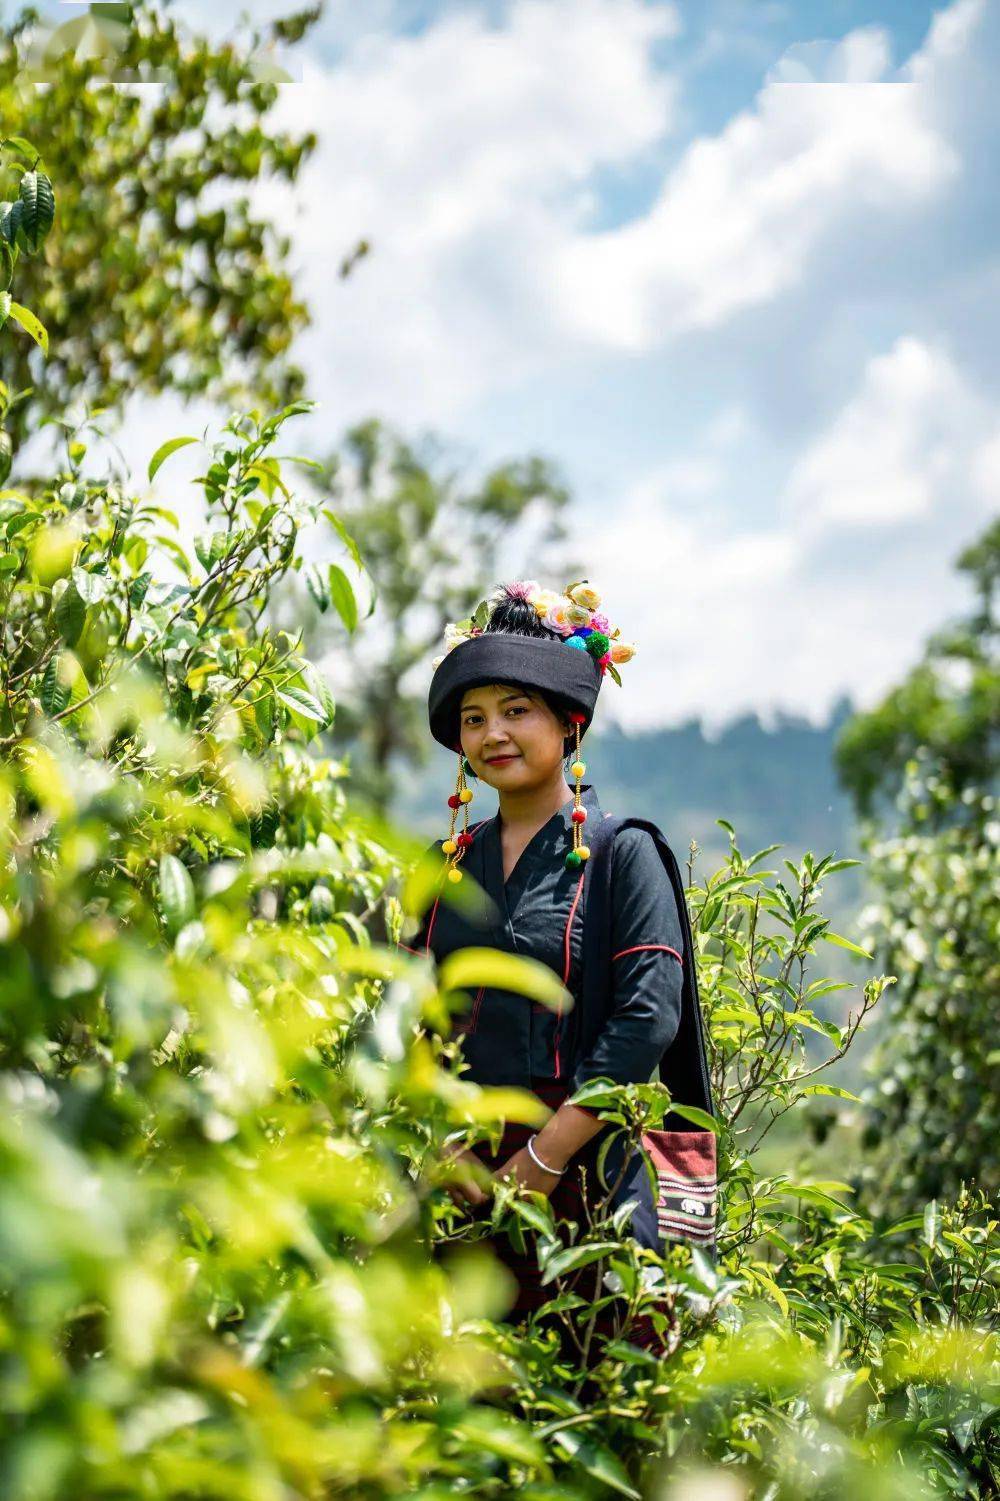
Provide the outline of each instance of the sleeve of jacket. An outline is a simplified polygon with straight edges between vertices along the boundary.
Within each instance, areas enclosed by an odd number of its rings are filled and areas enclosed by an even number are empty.
[[[613,998],[609,1020],[588,1055],[576,1068],[571,1082],[574,1090],[592,1078],[606,1076],[618,1083],[646,1083],[652,1078],[662,1055],[676,1034],[680,1019],[683,969],[683,937],[676,899],[669,878],[651,835],[645,829],[624,829],[616,841],[611,896]]]
[[[422,955],[431,955],[430,945],[439,901],[433,899],[423,914],[416,932],[408,941],[399,940],[398,946],[411,953]],[[433,851],[440,855],[443,839],[438,839],[424,851],[423,859]]]

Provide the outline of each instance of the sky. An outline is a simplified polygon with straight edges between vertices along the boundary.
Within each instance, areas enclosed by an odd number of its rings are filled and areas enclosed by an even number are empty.
[[[1000,123],[995,84],[1000,58],[999,0],[959,0],[938,9],[919,0],[421,0],[329,0],[322,22],[290,54],[273,125],[317,131],[321,142],[294,189],[261,183],[258,208],[279,215],[293,239],[292,267],[314,320],[295,348],[320,409],[296,430],[298,450],[323,452],[348,423],[377,413],[411,437],[433,432],[462,451],[472,468],[537,451],[554,460],[571,486],[574,550],[636,654],[605,712],[630,729],[700,717],[710,731],[745,712],[799,714],[819,724],[842,694],[869,705],[914,662],[927,635],[967,600],[953,560],[996,512],[1000,482]],[[170,432],[196,429],[163,400],[136,403],[123,444],[140,475],[150,452]],[[244,11],[264,20],[299,6],[175,0],[173,14],[223,36]],[[373,251],[345,283],[334,269],[362,235]]]

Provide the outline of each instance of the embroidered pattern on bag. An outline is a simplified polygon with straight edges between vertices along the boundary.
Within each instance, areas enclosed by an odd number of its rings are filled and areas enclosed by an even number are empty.
[[[717,1175],[715,1165],[715,1137],[709,1132],[686,1132],[654,1131],[643,1134],[643,1145],[654,1165],[657,1179],[656,1215],[659,1234],[664,1240],[677,1240],[702,1245],[713,1245],[716,1235],[717,1193]]]

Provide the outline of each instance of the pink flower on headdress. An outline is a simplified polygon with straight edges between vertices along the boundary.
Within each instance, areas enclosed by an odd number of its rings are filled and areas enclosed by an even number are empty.
[[[505,591],[508,597],[521,600],[529,603],[532,596],[538,589],[537,581],[514,581],[505,585]]]
[[[603,633],[607,634],[609,630],[609,622],[607,617],[601,613],[594,613],[591,620],[591,624],[594,629]]]

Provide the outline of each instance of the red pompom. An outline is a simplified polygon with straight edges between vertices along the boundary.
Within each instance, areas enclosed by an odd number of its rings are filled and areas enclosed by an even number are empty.
[[[574,711],[569,714],[569,723],[583,725],[586,723],[586,715],[581,712]]]
[[[461,805],[461,798],[456,794],[452,794],[447,800],[449,808],[458,809]]]
[[[585,822],[587,818],[587,810],[581,807],[573,810],[571,814],[572,822],[581,824]]]
[[[457,845],[461,848],[465,848],[472,844],[472,836],[469,834],[464,832],[457,835],[456,840]]]

